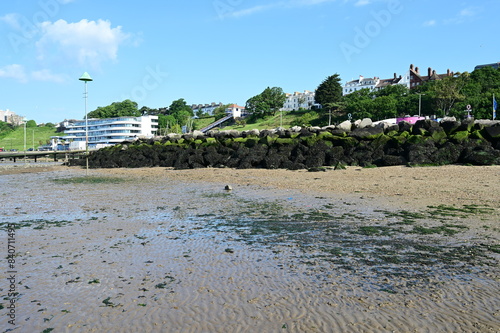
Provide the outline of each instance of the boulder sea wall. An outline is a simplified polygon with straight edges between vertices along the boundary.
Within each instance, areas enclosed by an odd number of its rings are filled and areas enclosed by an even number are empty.
[[[198,132],[193,134],[175,135],[159,138],[126,142],[92,152],[89,157],[89,165],[93,168],[103,168],[172,167],[178,169],[186,169],[211,167],[287,169],[301,169],[343,165],[358,166],[369,166],[469,164],[474,165],[500,165],[500,121],[447,121],[439,123],[432,120],[421,120],[413,124],[405,123],[383,126],[379,124],[356,126],[343,123],[339,126],[301,128],[297,127],[286,129],[240,131],[212,131],[205,134]],[[69,165],[81,165],[82,160],[72,160]]]

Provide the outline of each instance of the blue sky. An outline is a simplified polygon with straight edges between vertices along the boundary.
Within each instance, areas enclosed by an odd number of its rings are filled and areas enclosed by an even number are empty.
[[[206,0],[166,1],[40,0],[11,0],[2,2],[0,10],[0,110],[8,109],[37,122],[56,122],[72,118],[83,119],[85,113],[83,96],[84,84],[78,79],[86,70],[95,81],[88,83],[88,111],[128,98],[143,106],[154,108],[169,106],[176,99],[183,98],[190,104],[218,102],[244,105],[247,99],[261,92],[268,86],[279,86],[286,92],[313,90],[329,75],[338,73],[344,82],[359,76],[389,78],[395,73],[404,74],[412,63],[426,71],[429,66],[443,74],[448,68],[455,72],[472,71],[476,65],[500,61],[498,17],[500,0]]]

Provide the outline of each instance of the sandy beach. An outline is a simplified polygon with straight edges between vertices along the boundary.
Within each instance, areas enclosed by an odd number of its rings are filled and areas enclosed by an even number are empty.
[[[500,243],[500,166],[481,167],[471,166],[359,168],[321,172],[274,170],[197,169],[193,170],[168,170],[164,168],[120,169],[90,169],[88,178],[97,178],[98,182],[85,181],[85,170],[60,166],[0,169],[2,245],[14,238],[16,263],[12,269],[4,259],[0,273],[1,332],[210,332],[500,332]],[[9,317],[9,279],[15,275],[15,320]],[[18,227],[10,236],[7,227],[13,223]],[[3,245],[3,259],[8,257],[7,246]]]

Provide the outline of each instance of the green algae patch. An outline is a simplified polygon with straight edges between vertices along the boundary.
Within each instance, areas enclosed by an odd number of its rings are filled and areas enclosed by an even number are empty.
[[[337,136],[334,136],[331,132],[325,131],[326,132],[322,132],[317,136],[318,138],[318,140],[327,140],[331,141]]]
[[[65,178],[53,179],[52,181],[56,183],[63,184],[117,184],[127,182],[127,179],[118,177],[113,177],[91,176],[87,176],[85,177],[77,177]]]
[[[295,140],[291,138],[276,138],[275,143],[281,145],[291,145],[296,144],[296,140]]]
[[[462,143],[469,139],[469,131],[459,131],[457,132],[456,132],[450,136],[450,140],[451,140],[458,143]]]

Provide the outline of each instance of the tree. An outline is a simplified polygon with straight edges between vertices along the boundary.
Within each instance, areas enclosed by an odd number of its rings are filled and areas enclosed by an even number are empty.
[[[273,115],[283,107],[286,100],[286,95],[283,91],[282,88],[276,87],[271,88],[267,87],[262,93],[251,98],[246,102],[246,109],[257,117],[263,117]]]
[[[436,81],[432,83],[430,90],[431,94],[435,101],[437,109],[443,113],[443,115],[448,115],[455,105],[456,102],[466,99],[462,92],[462,91],[467,82],[469,78],[469,73],[466,72],[462,74],[458,73],[454,76],[446,77],[441,80]]]
[[[98,119],[106,118],[110,118],[126,116],[131,116],[136,117],[141,116],[141,112],[138,109],[138,104],[128,99],[121,102],[115,102],[110,105],[103,107],[99,107],[95,110],[88,113],[88,118],[100,118]]]
[[[382,96],[374,99],[371,105],[374,119],[381,120],[391,118],[395,118],[397,115],[397,101],[395,97],[389,96]]]
[[[153,109],[146,106],[144,106],[140,108],[139,112],[140,112],[142,116],[151,115],[157,115],[161,112],[157,109]]]
[[[173,127],[178,125],[178,122],[176,118],[171,115],[158,114],[158,123],[159,133],[163,133],[165,134],[169,132],[172,132]]]
[[[344,112],[351,114],[354,119],[372,118],[373,117],[371,105],[373,101],[374,96],[370,89],[364,88],[351,93],[347,95],[343,96],[342,101],[344,105]]]
[[[316,90],[315,95],[315,102],[322,105],[324,109],[328,111],[330,116],[329,125],[331,124],[331,116],[332,112],[339,110],[342,106],[341,102],[342,98],[342,89],[340,76],[337,73],[328,77],[320,84]]]
[[[221,105],[217,107],[214,111],[214,114],[215,120],[218,120],[222,118],[226,117],[226,111],[230,106],[230,104],[224,104],[226,105]]]
[[[26,127],[29,128],[36,127],[37,125],[35,120],[28,120],[26,124]]]
[[[328,77],[320,84],[316,90],[315,97],[315,102],[324,106],[325,108],[329,104],[337,103],[341,101],[342,97],[342,89],[340,76],[337,73]]]

